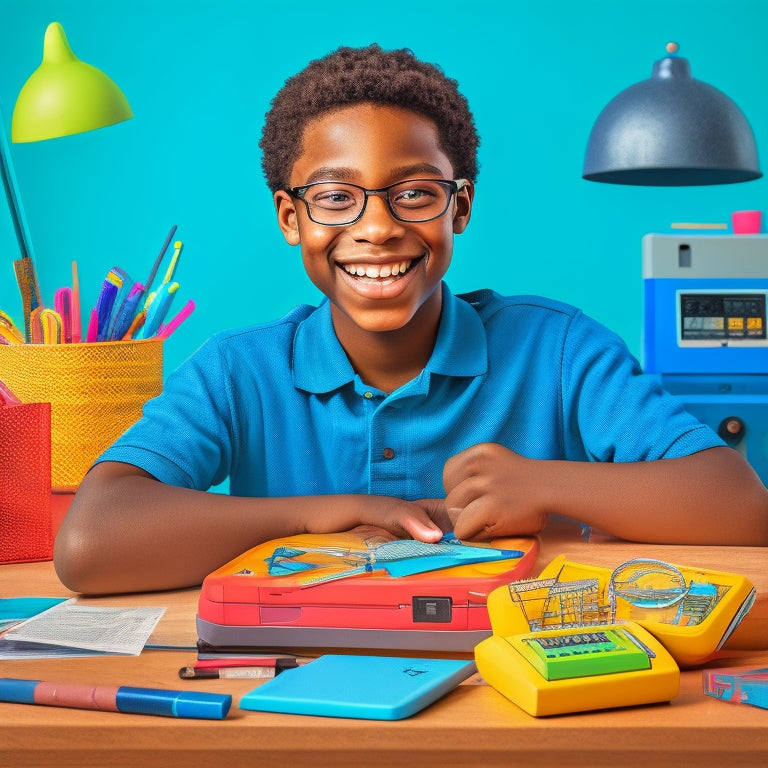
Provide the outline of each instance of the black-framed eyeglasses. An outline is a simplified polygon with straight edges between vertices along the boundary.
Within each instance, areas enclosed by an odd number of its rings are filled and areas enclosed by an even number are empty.
[[[468,182],[464,179],[455,180],[435,179],[410,179],[378,189],[368,189],[351,183],[335,181],[322,181],[283,190],[305,203],[309,218],[315,223],[328,226],[340,226],[353,224],[363,216],[368,198],[374,194],[385,200],[393,217],[400,221],[412,223],[426,222],[441,217],[448,209],[452,196],[463,188]]]

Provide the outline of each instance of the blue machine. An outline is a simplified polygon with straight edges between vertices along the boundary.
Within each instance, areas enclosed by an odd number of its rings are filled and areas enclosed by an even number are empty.
[[[722,438],[746,457],[764,484],[768,485],[768,343],[766,309],[768,294],[768,236],[687,236],[649,234],[643,238],[644,323],[643,363],[646,373],[657,375],[666,390],[682,399],[687,410],[717,431]]]

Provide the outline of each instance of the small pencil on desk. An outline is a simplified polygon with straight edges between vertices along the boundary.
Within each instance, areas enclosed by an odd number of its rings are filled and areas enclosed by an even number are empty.
[[[236,678],[267,679],[272,678],[286,670],[298,667],[298,661],[292,657],[282,659],[274,659],[271,664],[267,663],[248,666],[202,666],[198,665],[182,667],[179,671],[179,677],[183,679],[215,679]]]
[[[264,667],[238,667],[218,669],[212,669],[206,668],[200,669],[193,667],[185,667],[179,670],[179,678],[185,679],[270,679],[275,677],[279,672],[276,668]]]

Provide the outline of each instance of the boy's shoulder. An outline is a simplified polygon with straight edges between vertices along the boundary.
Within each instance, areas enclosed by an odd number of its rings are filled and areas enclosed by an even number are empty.
[[[317,311],[319,307],[308,305],[297,305],[286,314],[280,318],[255,324],[218,331],[210,338],[220,346],[245,345],[250,343],[260,344],[270,337],[277,339],[281,337],[292,338],[298,326]]]
[[[479,289],[470,292],[457,294],[456,298],[461,300],[472,306],[482,318],[486,319],[498,312],[510,309],[523,313],[530,312],[539,312],[556,314],[561,316],[565,319],[570,319],[582,313],[577,307],[561,301],[537,295],[528,294],[516,295],[504,295],[492,289]]]

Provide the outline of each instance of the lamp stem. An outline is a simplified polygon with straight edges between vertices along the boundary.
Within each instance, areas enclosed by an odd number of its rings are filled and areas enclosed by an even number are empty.
[[[8,202],[14,228],[22,258],[28,258],[33,259],[33,253],[30,235],[19,192],[6,129],[5,116],[0,103],[0,165],[0,173]]]

